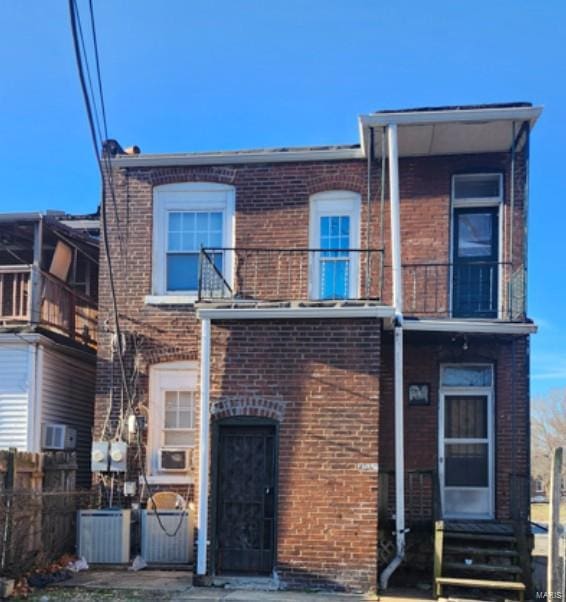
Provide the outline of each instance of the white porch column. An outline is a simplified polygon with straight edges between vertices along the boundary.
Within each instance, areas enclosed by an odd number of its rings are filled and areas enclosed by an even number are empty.
[[[197,559],[197,575],[205,575],[207,571],[208,529],[208,501],[209,479],[209,434],[210,414],[209,410],[210,396],[210,370],[211,326],[210,319],[202,319],[201,330],[200,386],[200,418],[199,441],[199,464],[198,487],[199,494],[198,507],[198,518],[197,522],[198,532]]]
[[[383,571],[380,578],[381,588],[387,589],[389,578],[402,562],[405,554],[405,529],[404,442],[404,387],[403,364],[403,294],[401,248],[399,168],[397,129],[397,124],[388,124],[387,129],[389,168],[391,243],[391,254],[393,293],[393,304],[395,312],[394,337],[394,403],[395,455],[396,543],[396,556]]]
[[[387,125],[389,168],[390,206],[391,241],[392,249],[391,255],[392,271],[393,293],[393,304],[396,314],[401,315],[403,311],[403,289],[401,253],[400,199],[399,182],[399,169],[397,124]]]

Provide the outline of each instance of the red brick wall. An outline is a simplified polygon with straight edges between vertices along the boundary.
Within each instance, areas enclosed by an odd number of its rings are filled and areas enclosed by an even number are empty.
[[[499,519],[511,519],[511,494],[518,504],[517,508],[524,513],[528,504],[528,487],[529,459],[529,407],[527,338],[481,336],[467,337],[438,334],[405,333],[404,356],[405,373],[405,458],[407,471],[438,471],[438,411],[440,363],[490,363],[494,364],[495,384],[495,460],[496,514]],[[392,336],[385,332],[382,348],[380,443],[380,470],[385,472],[394,470],[394,421]],[[411,383],[430,383],[430,406],[408,406],[407,387]],[[389,503],[390,512],[394,505],[394,490],[390,490]],[[407,491],[406,507],[411,508],[412,501]],[[462,349],[465,340],[468,346],[467,350]],[[429,508],[432,508],[432,499],[428,499]],[[516,359],[513,367],[513,352]]]
[[[325,190],[346,189],[362,194],[362,245],[366,246],[367,220],[367,178],[365,161],[340,162],[196,167],[118,169],[114,171],[115,199],[107,198],[110,242],[118,303],[123,329],[128,335],[127,365],[137,367],[136,403],[148,405],[147,376],[151,363],[199,358],[199,325],[192,306],[146,306],[143,298],[151,292],[151,263],[153,186],[186,180],[228,183],[236,187],[236,246],[303,247],[308,245],[309,195]],[[349,438],[356,444],[344,461],[351,462],[359,455],[367,455],[369,463],[377,461],[377,413],[377,393],[371,397],[378,374],[378,346],[367,331],[367,322],[346,322],[353,332],[336,335],[322,321],[314,332],[312,322],[264,326],[257,323],[236,324],[233,338],[226,325],[215,327],[213,347],[223,344],[234,361],[219,382],[222,358],[215,353],[214,395],[247,395],[250,390],[258,390],[265,399],[279,389],[295,396],[283,416],[282,442],[314,462],[322,452],[331,467],[334,447],[326,443],[335,436],[342,441],[347,437],[343,424],[357,424],[365,403],[363,418],[373,425],[361,438]],[[307,582],[306,576],[349,584],[374,583],[370,567],[375,565],[375,537],[369,534],[376,526],[372,511],[377,493],[374,475],[356,475],[349,469],[320,472],[291,458],[280,476],[296,491],[297,503],[282,491],[279,564],[289,583]],[[508,169],[508,156],[496,155],[402,159],[401,166],[403,261],[448,261],[450,184],[453,172]],[[99,436],[107,414],[109,401],[113,397],[110,420],[112,434],[121,408],[119,365],[111,356],[112,313],[107,265],[102,259],[100,273],[99,346],[95,436]],[[423,454],[418,442],[434,447],[436,437],[433,407],[409,410],[407,429],[415,436],[407,451],[408,466],[434,463],[434,457]],[[379,164],[375,162],[372,174],[372,247],[380,246]],[[522,207],[521,188],[522,162],[517,168],[517,196],[515,218],[515,253],[520,260]],[[381,430],[383,463],[390,461],[391,401],[384,402],[385,420]],[[278,353],[284,366],[310,364],[316,369],[288,379],[275,370]],[[509,342],[489,342],[487,351],[498,354],[498,366],[509,366]],[[408,360],[433,372],[433,357],[426,348],[423,353],[407,351]],[[337,509],[317,515],[311,496],[330,497]],[[347,484],[354,479],[358,519],[345,518],[350,501]],[[390,263],[388,202],[383,217],[386,263]],[[500,440],[503,466],[510,456],[509,431],[502,430]],[[517,395],[517,422],[521,424],[527,408],[523,392]],[[327,394],[346,414],[338,421],[339,409],[330,414],[323,398]],[[281,339],[281,351],[267,344],[265,327],[273,329],[273,337]],[[275,400],[263,400],[253,411],[273,412]],[[233,355],[235,342],[248,363],[245,370]],[[525,438],[516,443],[517,458],[527,457]],[[347,396],[339,387],[346,382],[363,393]],[[308,442],[321,435],[327,442],[316,452]],[[388,370],[382,392],[386,400],[390,398]],[[132,453],[130,477],[136,477],[136,453]],[[508,224],[509,179],[507,175],[505,220]],[[265,357],[250,354],[256,344],[265,351]],[[501,416],[502,425],[510,423],[507,409]],[[519,390],[524,391],[527,376],[522,373]],[[338,554],[338,544],[355,546]],[[389,274],[383,287],[389,300]],[[510,372],[500,374],[498,382],[510,378]],[[505,514],[505,496],[501,493],[501,511]],[[257,369],[258,364],[267,366],[265,374]],[[256,397],[243,402],[254,407]],[[497,486],[503,492],[503,475]],[[362,489],[368,496],[361,502]],[[225,411],[220,405],[214,407],[221,413]]]
[[[246,414],[271,417],[279,420],[279,471],[276,569],[282,581],[291,586],[368,589],[375,586],[377,545],[377,471],[365,465],[378,463],[380,324],[378,320],[298,320],[219,322],[213,326],[212,347],[212,378],[211,397],[216,418]]]

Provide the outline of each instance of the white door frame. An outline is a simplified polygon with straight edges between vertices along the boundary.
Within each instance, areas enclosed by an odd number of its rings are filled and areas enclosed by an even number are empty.
[[[338,190],[316,193],[310,197],[309,224],[309,248],[320,248],[320,217],[325,216],[331,216],[342,215],[350,217],[350,249],[359,249],[361,237],[360,232],[360,225],[361,197],[359,193],[349,191]],[[315,300],[320,299],[320,253],[309,253],[309,298]],[[349,298],[354,299],[360,296],[361,285],[360,280],[360,252],[353,253],[349,252]]]
[[[494,425],[494,404],[493,385],[489,387],[454,387],[441,385],[439,389],[439,414],[438,437],[438,453],[439,477],[442,514],[443,518],[493,519],[495,515],[495,448]],[[464,513],[445,513],[445,492],[447,488],[444,484],[445,480],[445,439],[444,435],[445,425],[445,396],[487,396],[487,439],[451,439],[450,443],[488,443],[488,468],[489,512],[484,514]],[[486,490],[482,487],[467,487],[466,490]],[[453,489],[460,489],[458,486]]]
[[[503,184],[504,186],[503,173],[484,172],[480,173],[453,174],[451,185],[451,199],[449,243],[449,261],[450,265],[449,274],[449,316],[453,318],[453,288],[454,240],[454,218],[456,209],[488,208],[497,208],[498,234],[498,300],[497,304],[498,310],[498,319],[505,319],[504,313],[503,262],[505,261],[504,254],[504,217],[503,213],[504,203]],[[455,199],[455,186],[457,178],[475,179],[486,177],[498,176],[499,182],[499,194],[495,197]]]

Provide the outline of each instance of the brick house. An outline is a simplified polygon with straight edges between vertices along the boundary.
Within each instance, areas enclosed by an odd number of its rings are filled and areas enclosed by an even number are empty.
[[[377,112],[360,117],[360,145],[185,154],[126,153],[113,141],[105,145],[112,171],[107,173],[108,237],[124,346],[124,368],[132,383],[132,407],[125,407],[112,324],[113,307],[106,262],[101,267],[99,348],[95,438],[104,439],[129,412],[145,417],[141,450],[131,446],[127,479],[138,481],[143,499],[150,490],[175,490],[195,504],[197,519],[197,575],[206,576],[241,574],[274,576],[282,586],[369,590],[377,586],[378,570],[387,577],[400,563],[409,564],[408,541],[423,528],[431,538],[433,519],[501,522],[529,517],[529,335],[536,330],[526,313],[526,253],[529,134],[541,110],[525,103]]]

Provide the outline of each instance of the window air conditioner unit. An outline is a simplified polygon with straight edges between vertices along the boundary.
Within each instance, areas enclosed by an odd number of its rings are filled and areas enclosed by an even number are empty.
[[[66,450],[75,449],[76,445],[77,433],[75,429],[63,424],[44,424],[42,434],[42,448],[46,450]]]
[[[189,449],[161,449],[159,457],[160,471],[175,472],[186,471],[189,467]]]

